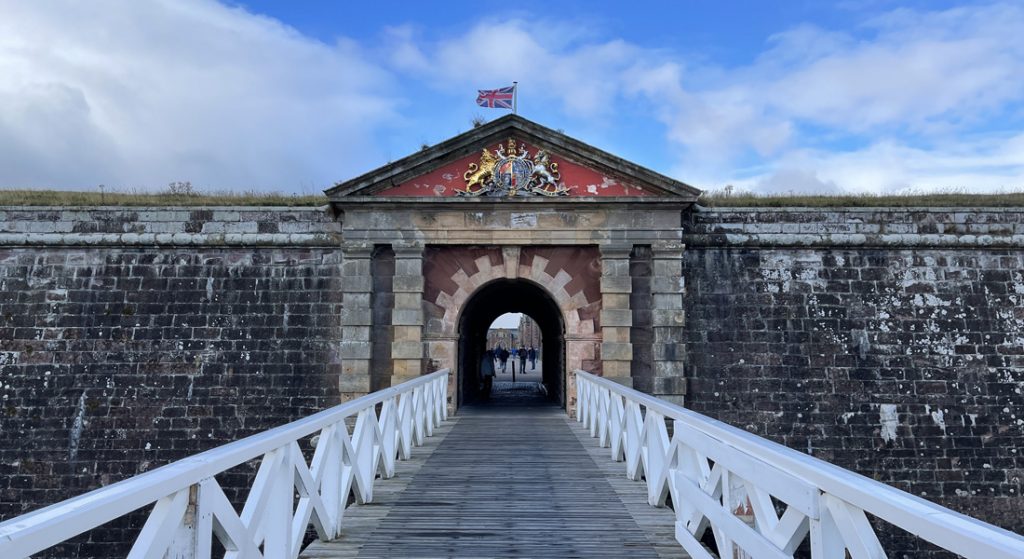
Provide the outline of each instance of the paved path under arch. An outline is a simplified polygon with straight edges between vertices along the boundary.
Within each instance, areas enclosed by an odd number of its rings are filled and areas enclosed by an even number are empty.
[[[609,461],[605,450],[561,410],[524,390],[496,395],[489,405],[465,407],[428,440],[427,444],[414,450],[414,460],[399,463],[397,478],[377,481],[374,504],[350,507],[346,514],[347,534],[339,541],[311,543],[302,556],[307,558],[464,557],[588,557],[641,558],[686,557],[673,538],[673,511],[647,506],[644,484],[625,479],[623,464]]]

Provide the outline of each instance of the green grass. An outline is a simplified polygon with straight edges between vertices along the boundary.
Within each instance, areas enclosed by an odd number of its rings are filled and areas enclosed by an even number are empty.
[[[325,195],[291,195],[276,193],[242,192],[217,192],[206,194],[196,192],[186,183],[176,183],[171,189],[158,193],[39,190],[0,190],[0,206],[266,206],[285,206],[308,207],[325,205],[328,201]],[[698,204],[711,207],[1024,207],[1024,191],[1000,194],[974,194],[955,192],[929,194],[887,195],[864,194],[848,195],[761,195],[745,192],[719,190],[706,192],[699,198]]]
[[[287,195],[277,193],[237,192],[223,192],[207,194],[191,193],[174,193],[167,191],[155,193],[125,192],[115,192],[40,190],[0,190],[0,206],[209,206],[320,206],[328,203],[328,199],[323,195]]]
[[[846,195],[759,195],[745,192],[735,193],[723,191],[711,191],[704,194],[699,198],[698,203],[709,207],[1024,207],[1024,192],[997,194],[940,193],[931,194],[887,195],[864,194]]]

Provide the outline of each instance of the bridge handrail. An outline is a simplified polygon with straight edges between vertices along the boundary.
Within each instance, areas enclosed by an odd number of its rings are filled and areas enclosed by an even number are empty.
[[[241,557],[296,557],[308,524],[312,523],[322,539],[338,537],[350,490],[358,503],[370,502],[374,477],[391,478],[396,457],[408,459],[413,445],[419,446],[447,416],[448,368],[373,393],[276,428],[183,459],[99,489],[0,523],[0,558],[27,557],[155,502],[154,508],[128,557],[162,557],[170,548],[187,557],[209,556],[209,545],[216,536],[227,549],[241,552]],[[240,515],[231,506],[213,476],[263,455],[263,459]],[[319,432],[312,462],[307,465],[297,441]],[[345,421],[354,416],[357,420],[350,433]],[[297,507],[291,504],[295,491],[300,495]]]
[[[847,550],[853,558],[886,556],[864,512],[870,514],[938,546],[968,558],[989,559],[1018,559],[1024,556],[1024,537],[981,521],[703,415],[577,369],[577,421],[586,424],[602,446],[610,447],[614,461],[626,460],[627,478],[646,479],[649,504],[663,507],[670,493],[677,517],[676,538],[693,557],[710,557],[698,541],[706,529],[712,526],[718,547],[736,545],[754,556],[789,557],[810,533],[812,557],[842,558]],[[753,518],[753,528],[733,514],[736,491],[746,494],[743,507]],[[771,498],[789,505],[780,519]],[[671,439],[667,433],[665,418],[675,421]],[[738,478],[736,487],[729,480],[729,476]]]

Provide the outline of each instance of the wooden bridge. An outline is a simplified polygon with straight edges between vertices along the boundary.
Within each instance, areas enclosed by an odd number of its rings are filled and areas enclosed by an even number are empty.
[[[588,432],[538,391],[524,394],[534,383],[521,384],[515,388],[497,385],[491,402],[464,408],[436,432],[410,460],[398,464],[395,479],[379,485],[372,507],[352,507],[341,539],[309,546],[301,557],[317,558],[466,557],[585,557],[634,558],[686,557],[674,538],[674,516],[670,509],[649,507],[643,487],[626,479]]]
[[[517,391],[499,395],[487,406],[462,408],[457,417],[447,417],[448,371],[441,371],[369,395],[281,427],[226,445],[0,524],[0,558],[25,558],[142,508],[150,511],[128,558],[206,558],[216,556],[271,559],[369,557],[599,557],[791,558],[798,554],[827,559],[887,557],[874,528],[886,523],[960,556],[982,559],[1024,558],[1024,538],[679,407],[579,370],[574,375],[579,408],[574,419],[537,397]],[[261,463],[240,513],[227,498],[216,476],[255,459]],[[317,541],[308,544],[310,526]]]

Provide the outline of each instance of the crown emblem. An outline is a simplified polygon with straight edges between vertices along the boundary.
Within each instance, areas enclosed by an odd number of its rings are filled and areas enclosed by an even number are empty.
[[[483,149],[478,163],[469,163],[468,170],[464,173],[465,189],[455,191],[460,196],[551,196],[566,196],[570,191],[561,183],[557,163],[552,162],[546,150],[541,149],[531,158],[525,145],[517,143],[515,139],[510,138],[505,145],[501,145],[492,152],[487,149]]]

